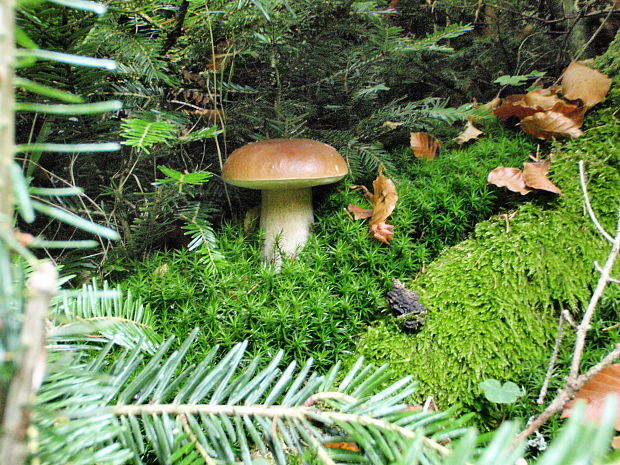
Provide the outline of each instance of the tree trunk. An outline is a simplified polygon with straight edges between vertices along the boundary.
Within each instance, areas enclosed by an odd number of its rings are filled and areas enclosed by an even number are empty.
[[[591,18],[583,17],[583,14],[587,12],[587,6],[580,6],[573,0],[550,0],[548,4],[553,15],[557,18],[567,18],[563,23],[567,35],[565,40],[564,59],[571,59],[569,60],[591,58],[596,54],[592,44],[588,43],[594,31],[595,25]]]

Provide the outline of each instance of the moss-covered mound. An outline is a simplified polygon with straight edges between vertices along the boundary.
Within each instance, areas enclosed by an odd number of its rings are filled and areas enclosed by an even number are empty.
[[[558,310],[568,308],[578,315],[590,296],[591,288],[597,277],[592,262],[606,258],[609,245],[598,236],[585,211],[578,178],[578,161],[585,160],[588,174],[588,187],[595,210],[610,231],[614,231],[620,191],[620,125],[615,111],[620,103],[619,79],[615,70],[606,69],[612,75],[616,74],[614,84],[605,104],[587,116],[585,136],[555,148],[551,177],[565,194],[557,199],[539,195],[523,198],[523,204],[514,211],[479,224],[471,238],[447,250],[416,279],[407,285],[419,292],[423,304],[430,309],[425,329],[415,335],[404,335],[393,320],[382,321],[369,329],[358,345],[357,352],[378,363],[390,362],[395,370],[395,378],[409,373],[420,381],[419,396],[434,395],[442,408],[456,402],[473,407],[481,394],[476,385],[487,377],[524,384],[531,369],[544,373],[556,330]],[[600,63],[618,64],[619,40]]]

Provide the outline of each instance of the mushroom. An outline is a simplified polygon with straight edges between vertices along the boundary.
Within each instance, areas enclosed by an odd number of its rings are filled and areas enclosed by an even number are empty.
[[[234,151],[224,164],[222,177],[225,182],[240,187],[262,190],[260,227],[264,232],[263,257],[267,262],[274,262],[278,270],[284,256],[293,257],[308,239],[313,221],[312,198],[311,187],[336,182],[344,177],[348,172],[347,164],[340,154],[332,147],[324,143],[307,139],[270,139],[248,144]]]

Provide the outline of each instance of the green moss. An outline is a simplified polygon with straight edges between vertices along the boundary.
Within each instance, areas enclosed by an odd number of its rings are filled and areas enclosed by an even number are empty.
[[[585,211],[578,176],[578,160],[586,160],[588,188],[596,213],[609,231],[614,231],[620,191],[620,129],[615,112],[620,102],[620,93],[617,80],[605,104],[587,117],[585,136],[556,147],[551,177],[565,195],[557,199],[543,194],[537,199],[523,198],[523,204],[507,217],[499,216],[479,224],[471,238],[443,252],[424,273],[408,284],[419,292],[423,304],[429,308],[428,324],[416,335],[404,335],[389,318],[370,328],[358,344],[357,353],[377,363],[390,363],[395,369],[395,378],[410,374],[420,381],[419,396],[434,395],[443,409],[457,402],[474,409],[482,396],[476,385],[487,377],[526,385],[532,368],[544,374],[556,330],[558,310],[567,308],[579,315],[588,300],[597,275],[592,262],[606,258],[609,246],[596,232]]]
[[[216,343],[229,347],[241,340],[249,339],[251,353],[273,353],[278,349],[285,349],[287,361],[314,358],[319,368],[327,368],[351,351],[368,322],[387,312],[385,294],[391,288],[391,277],[403,278],[416,274],[446,246],[459,242],[469,233],[477,222],[493,213],[506,199],[497,199],[495,192],[486,184],[486,172],[499,164],[515,163],[534,147],[525,137],[497,126],[492,129],[506,150],[498,151],[488,141],[462,151],[446,151],[436,163],[417,161],[408,150],[402,153],[402,173],[394,176],[400,198],[392,218],[396,233],[389,247],[370,238],[367,221],[353,221],[344,210],[349,203],[364,205],[366,201],[358,191],[352,192],[342,183],[337,190],[315,192],[315,202],[318,206],[314,230],[309,242],[297,260],[285,263],[279,275],[262,265],[260,257],[258,233],[245,233],[240,222],[228,224],[217,234],[218,250],[226,257],[214,267],[206,267],[199,254],[182,251],[157,253],[144,262],[134,262],[125,267],[131,271],[124,284],[151,304],[157,315],[158,331],[163,334],[181,336],[200,326],[201,347],[209,348]],[[164,264],[168,272],[161,273]]]

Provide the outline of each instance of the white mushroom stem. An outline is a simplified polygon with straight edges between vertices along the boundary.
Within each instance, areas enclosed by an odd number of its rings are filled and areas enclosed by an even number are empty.
[[[284,257],[293,257],[299,249],[303,247],[310,235],[310,228],[313,222],[312,197],[312,191],[310,187],[296,189],[282,190],[262,190],[262,198],[260,222],[260,226],[264,233],[263,257],[267,261],[273,262],[278,270]]]

